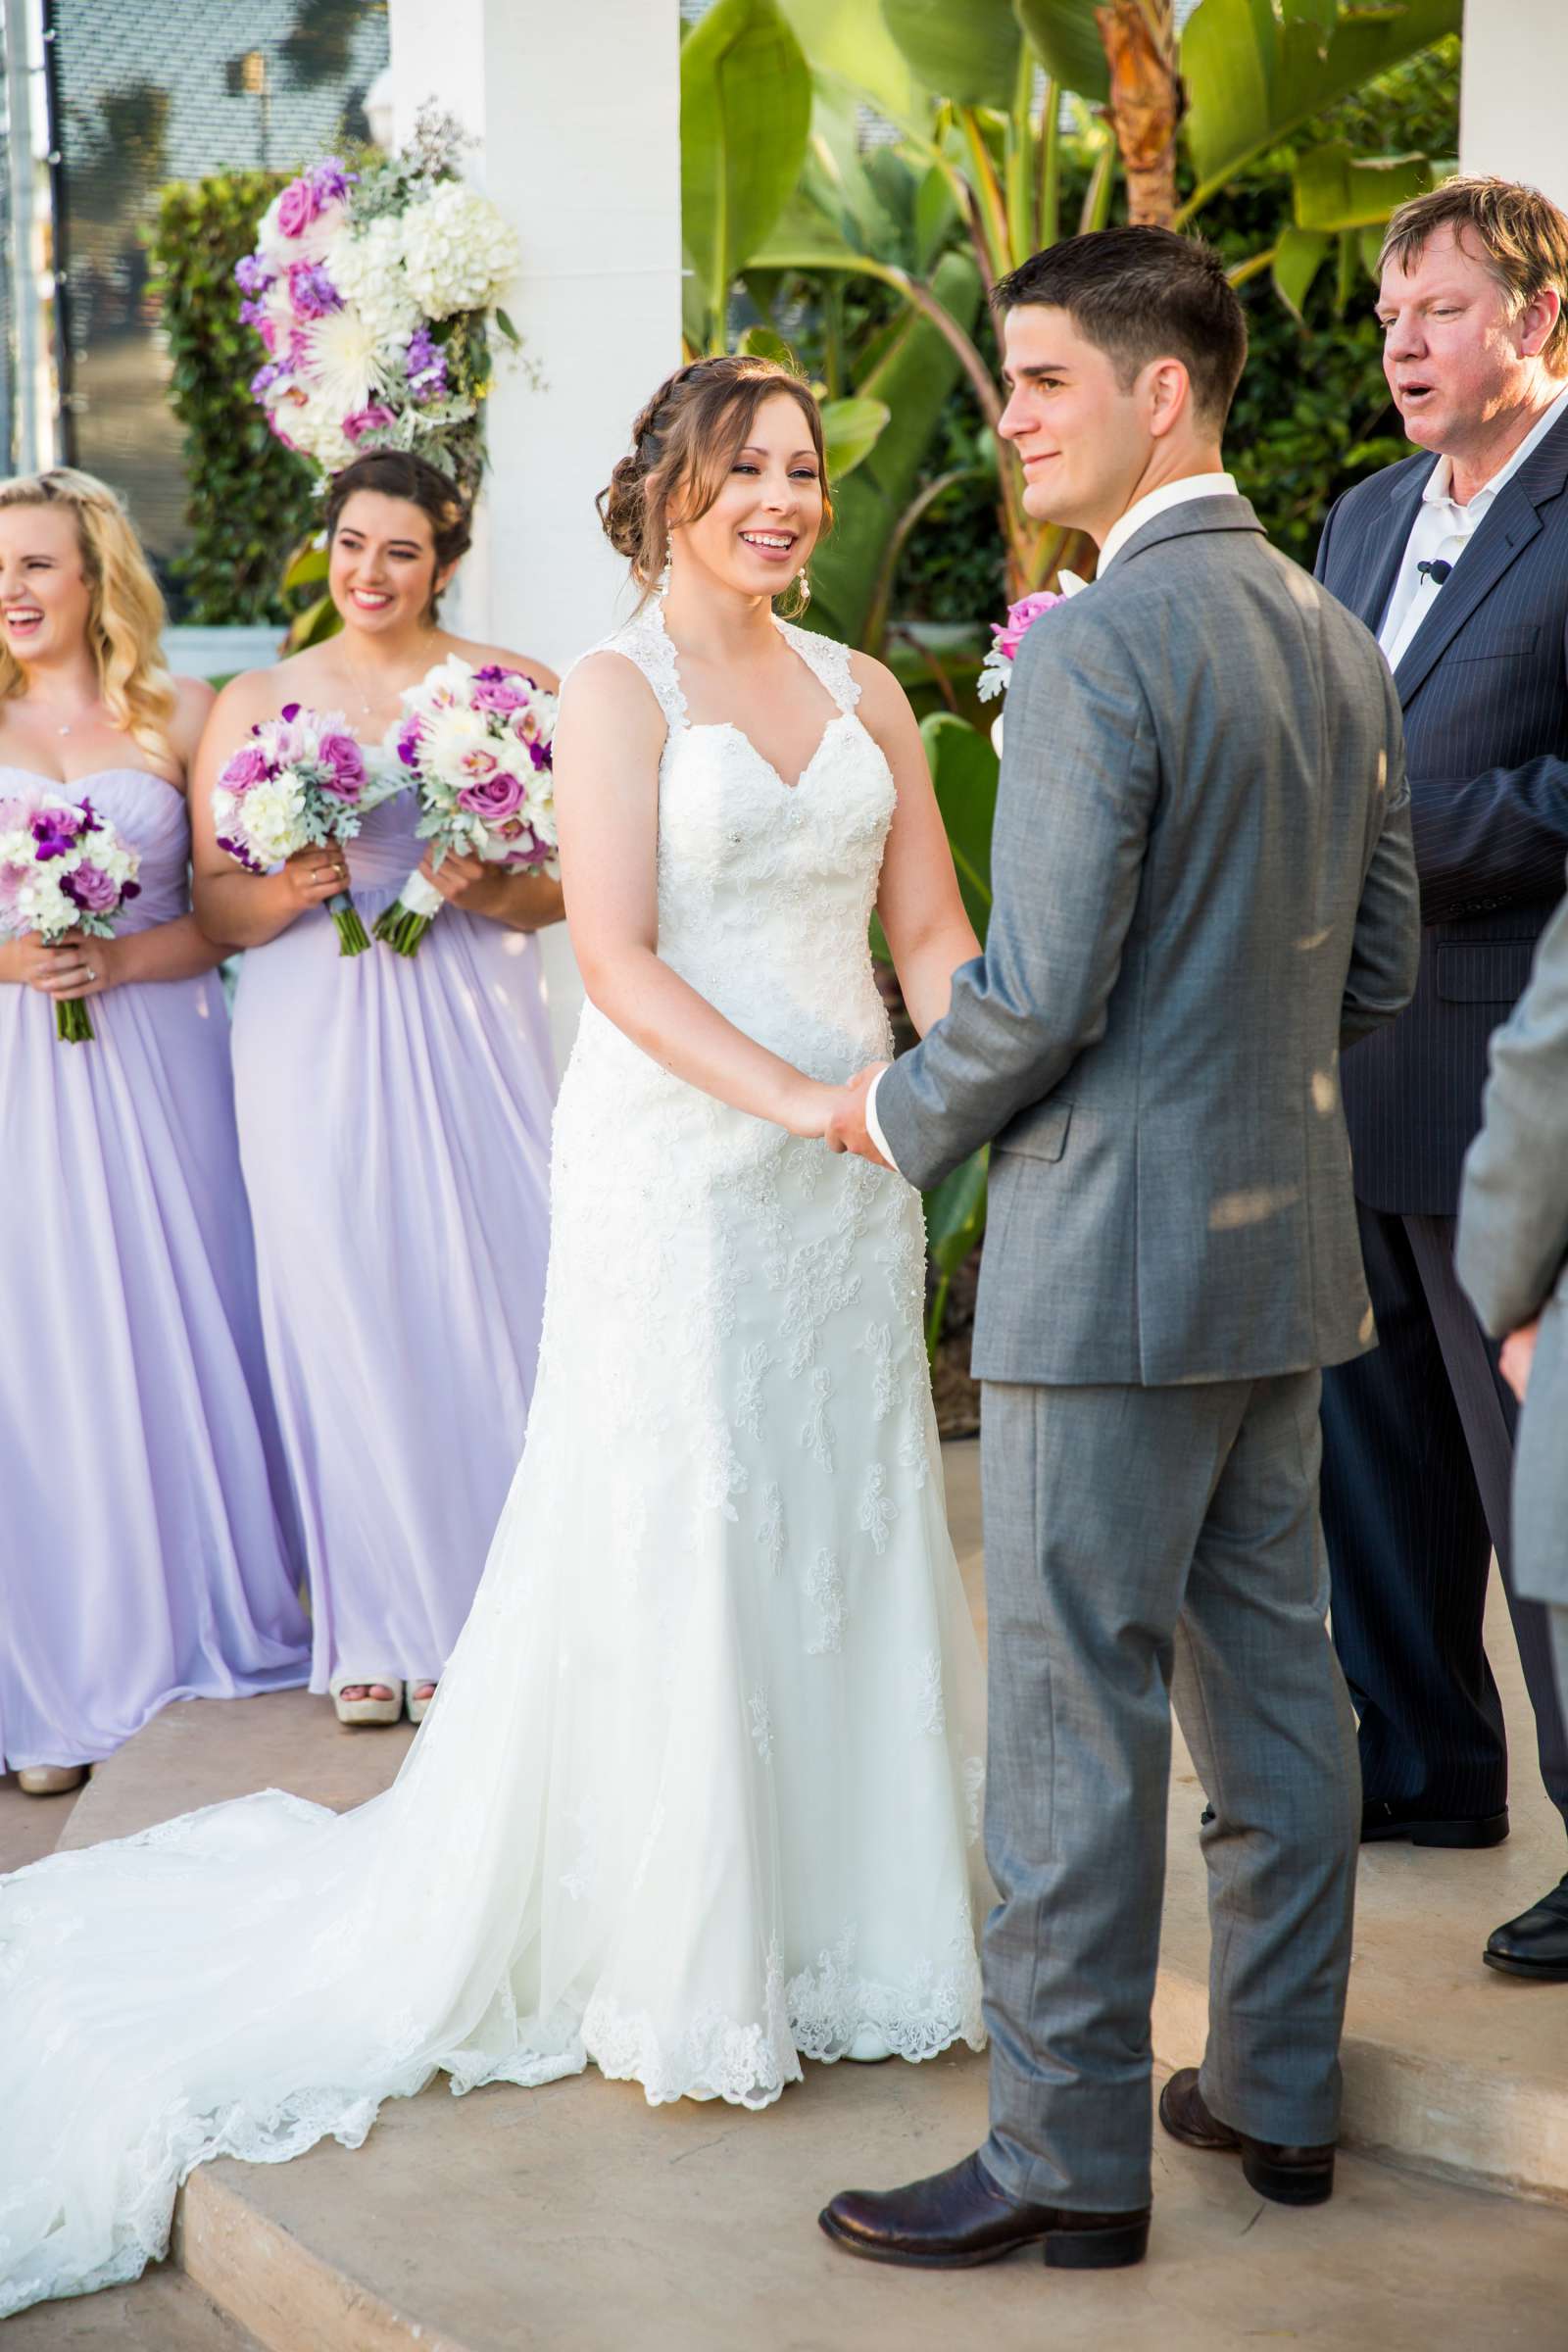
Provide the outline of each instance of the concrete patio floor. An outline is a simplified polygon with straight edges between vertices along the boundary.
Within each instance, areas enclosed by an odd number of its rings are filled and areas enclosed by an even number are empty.
[[[1519,1742],[1513,1840],[1491,1855],[1447,1855],[1383,1847],[1364,1854],[1347,2058],[1348,2119],[1354,2139],[1400,2152],[1400,2165],[1343,2155],[1337,2198],[1319,2212],[1287,2213],[1252,2196],[1234,2163],[1183,2151],[1156,2133],[1154,2243],[1143,2269],[1095,2278],[1049,2274],[1027,2256],[974,2275],[920,2276],[850,2262],[819,2236],[813,2215],[836,2186],[891,2182],[946,2164],[984,2134],[985,2062],[964,2053],[918,2067],[818,2068],[763,2116],[688,2103],[651,2111],[636,2088],[588,2076],[528,2093],[498,2085],[456,2102],[442,2083],[389,2106],[364,2150],[321,2147],[286,2168],[218,2165],[196,2174],[183,2196],[176,2268],[104,2296],[26,2313],[6,2328],[3,2352],[233,2352],[260,2342],[279,2352],[512,2352],[513,2347],[701,2352],[745,2344],[766,2352],[933,2352],[961,2344],[1138,2352],[1226,2352],[1265,2340],[1362,2352],[1517,2345],[1568,2352],[1568,1989],[1512,1984],[1479,1966],[1485,1931],[1559,1876],[1561,1830],[1536,1787],[1512,1644],[1500,1618],[1493,1654]],[[298,1695],[170,1709],[56,1816],[73,1846],[271,1782],[341,1806],[368,1795],[392,1778],[409,1733],[344,1734],[321,1701]],[[1206,1948],[1196,1782],[1180,1751],[1173,1778],[1170,1865],[1155,2048],[1165,2067],[1198,2055]],[[950,1517],[971,1599],[984,1626],[976,1447],[947,1448]],[[21,1829],[36,1850],[40,1813],[0,1787],[0,1868],[15,1865]],[[1526,2187],[1528,2197],[1487,2193],[1476,2180]]]

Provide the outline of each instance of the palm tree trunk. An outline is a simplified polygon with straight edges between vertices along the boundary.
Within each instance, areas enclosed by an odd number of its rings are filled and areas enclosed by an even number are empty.
[[[1176,133],[1180,105],[1173,0],[1110,0],[1094,11],[1110,70],[1109,115],[1123,163],[1128,192],[1129,218],[1133,223],[1171,227],[1176,212]]]

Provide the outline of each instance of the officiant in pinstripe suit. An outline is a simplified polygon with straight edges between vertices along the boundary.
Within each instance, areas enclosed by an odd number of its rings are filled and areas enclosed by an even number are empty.
[[[1379,306],[1387,375],[1407,433],[1426,452],[1350,490],[1329,514],[1317,576],[1380,636],[1403,710],[1424,931],[1418,992],[1398,1021],[1348,1054],[1342,1073],[1364,1254],[1381,1348],[1325,1375],[1323,1511],[1332,1566],[1334,1634],[1360,1714],[1365,1837],[1454,1847],[1492,1845],[1507,1836],[1507,1761],[1499,1698],[1482,1642],[1491,1548],[1499,1555],[1537,1724],[1542,1771],[1554,1804],[1568,1813],[1568,1748],[1544,1606],[1513,1590],[1508,1502],[1515,1404],[1452,1267],[1461,1159],[1478,1127],[1489,1038],[1524,990],[1537,941],[1562,896],[1568,806],[1568,219],[1538,192],[1495,179],[1453,179],[1396,213],[1384,242]],[[1568,1979],[1568,1915],[1555,1971]],[[1492,1938],[1505,1949],[1514,1922]]]

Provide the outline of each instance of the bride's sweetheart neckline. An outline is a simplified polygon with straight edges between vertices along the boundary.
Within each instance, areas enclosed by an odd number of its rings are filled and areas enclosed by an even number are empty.
[[[731,734],[750,752],[755,760],[785,792],[795,793],[806,783],[823,753],[835,729],[845,721],[852,721],[884,760],[884,756],[855,710],[837,710],[825,725],[814,749],[793,784],[784,778],[781,772],[738,723],[732,720],[705,721],[686,721],[683,731],[686,735],[713,732]]]

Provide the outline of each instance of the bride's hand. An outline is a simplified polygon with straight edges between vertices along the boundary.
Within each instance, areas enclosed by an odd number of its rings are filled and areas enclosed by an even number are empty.
[[[871,1137],[866,1119],[866,1108],[871,1086],[888,1063],[876,1061],[861,1071],[843,1088],[833,1090],[829,1116],[824,1132],[828,1148],[835,1152],[851,1152],[884,1168],[890,1165]]]
[[[777,1115],[779,1123],[792,1135],[803,1138],[820,1138],[825,1134],[828,1121],[840,1099],[841,1091],[798,1073],[785,1097]]]

